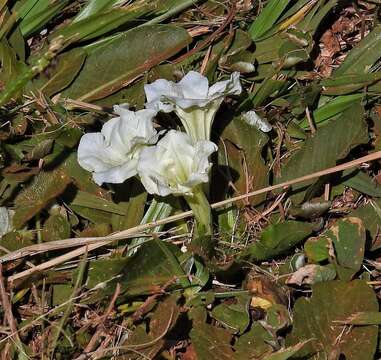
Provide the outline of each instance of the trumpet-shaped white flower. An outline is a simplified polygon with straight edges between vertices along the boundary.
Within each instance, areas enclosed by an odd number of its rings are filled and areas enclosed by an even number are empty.
[[[208,173],[211,166],[208,157],[217,150],[217,146],[213,142],[205,140],[194,141],[185,133],[173,130],[171,130],[158,142],[156,146],[144,148],[140,155],[138,166],[138,173],[143,184],[149,193],[164,196],[171,194],[182,195],[193,195],[193,191],[196,186],[202,183],[207,183],[209,179]]]
[[[96,183],[100,185],[105,182],[112,183],[122,183],[127,179],[137,174],[137,166],[139,155],[145,145],[155,144],[158,138],[158,134],[154,128],[152,121],[157,112],[151,109],[146,109],[135,112],[131,111],[125,106],[115,106],[114,111],[120,116],[111,119],[103,125],[101,132],[84,134],[80,141],[78,149],[78,163],[85,169],[93,173],[93,178]]]
[[[234,72],[228,80],[217,82],[209,88],[209,83],[207,78],[196,72],[190,71],[180,82],[174,83],[163,79],[159,79],[152,83],[144,86],[147,99],[146,107],[160,111],[169,112],[174,111],[180,119],[187,133],[195,140],[209,140],[212,126],[216,113],[226,95],[237,95],[241,93],[242,89],[239,78],[239,72]]]

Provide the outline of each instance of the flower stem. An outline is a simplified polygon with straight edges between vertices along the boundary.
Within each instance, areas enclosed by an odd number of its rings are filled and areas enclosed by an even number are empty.
[[[192,210],[196,221],[195,235],[192,240],[191,245],[191,249],[195,252],[201,256],[205,258],[210,258],[213,252],[214,248],[212,238],[213,233],[212,220],[211,208],[209,203],[202,189],[202,186],[198,186],[194,189],[193,196],[185,196],[185,199]]]

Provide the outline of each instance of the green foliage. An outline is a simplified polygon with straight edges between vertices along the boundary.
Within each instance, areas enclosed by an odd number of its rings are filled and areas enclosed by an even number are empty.
[[[368,162],[328,176],[324,170],[381,150],[381,31],[377,1],[297,0],[291,1],[109,0],[0,0],[0,210],[6,217],[0,242],[0,315],[3,331],[0,335],[0,351],[3,359],[47,358],[52,359],[112,358],[125,359],[226,359],[241,360],[330,359],[380,359],[381,347],[378,337],[381,318],[377,293],[381,278],[379,261],[381,212],[380,161]],[[77,148],[83,134],[99,131],[104,123],[114,116],[112,105],[127,103],[133,110],[145,107],[144,85],[161,78],[176,82],[191,70],[203,72],[211,84],[226,80],[232,72],[239,70],[243,93],[223,99],[212,128],[212,138],[219,150],[211,156],[210,182],[201,190],[207,197],[159,197],[148,194],[137,176],[119,184],[96,185],[91,173],[79,166]],[[211,204],[288,181],[322,170],[322,176],[284,188],[273,189],[217,208]],[[176,114],[159,112],[153,121],[161,137],[168,130],[182,128]],[[245,112],[251,110],[267,123],[268,133],[245,120]],[[197,225],[192,217],[181,217],[190,208],[196,213]],[[131,228],[139,226],[139,233],[131,235]],[[176,220],[164,224],[170,215]]]

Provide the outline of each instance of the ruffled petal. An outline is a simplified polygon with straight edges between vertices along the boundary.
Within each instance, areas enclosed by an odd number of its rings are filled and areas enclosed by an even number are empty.
[[[93,178],[94,182],[101,186],[104,183],[122,183],[126,180],[136,175],[137,173],[137,159],[130,159],[129,161],[121,165],[109,168],[108,170],[95,172],[93,174]]]
[[[242,87],[240,81],[240,73],[238,72],[234,72],[233,74],[232,72],[230,79],[223,81],[222,81],[216,83],[210,87],[208,95],[210,98],[214,98],[223,97],[227,95],[239,95],[242,91]]]
[[[106,182],[113,183],[122,183],[127,179],[137,174],[137,161],[140,152],[144,146],[156,143],[158,136],[157,132],[153,126],[152,119],[156,115],[156,111],[147,109],[134,112],[125,107],[120,106],[114,108],[120,117],[113,118],[104,124],[100,133],[95,133],[85,134],[81,139],[78,149],[78,162],[86,170],[93,172],[94,181],[99,184]]]
[[[147,99],[146,108],[153,109],[157,111],[162,111],[167,113],[173,111],[174,107],[173,104],[163,101],[162,100],[162,96],[170,96],[175,97],[181,95],[177,93],[173,82],[168,81],[164,79],[159,79],[152,83],[144,85],[145,94]]]
[[[78,151],[77,156],[79,165],[88,171],[94,172],[95,171],[104,171],[110,169],[110,154],[105,143],[103,135],[99,133],[90,133],[84,135],[81,139],[78,147]]]
[[[143,184],[149,193],[164,196],[171,194],[180,195],[191,195],[194,187],[199,184],[208,182],[209,178],[208,174],[211,164],[208,159],[209,155],[217,149],[216,145],[209,141],[199,141],[195,143],[186,133],[171,130],[160,140],[156,146],[143,149],[140,155],[138,163],[138,173]]]
[[[204,76],[199,73],[194,71],[190,71],[182,78],[180,82],[176,84],[178,89],[178,97],[181,97],[185,99],[206,99],[208,95],[209,85],[208,79]]]

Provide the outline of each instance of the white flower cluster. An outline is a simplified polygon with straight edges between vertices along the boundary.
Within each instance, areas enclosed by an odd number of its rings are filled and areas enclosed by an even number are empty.
[[[210,139],[211,127],[217,111],[226,95],[238,95],[242,91],[238,72],[233,73],[229,80],[218,82],[210,87],[207,78],[196,72],[190,71],[180,82],[175,83],[162,79],[157,80],[151,84],[145,85],[145,91],[147,99],[146,108],[136,112],[129,110],[127,106],[115,106],[114,110],[119,116],[112,119],[103,125],[101,132],[85,134],[81,139],[78,149],[78,162],[85,169],[93,173],[93,179],[97,184],[108,183],[120,183],[138,174],[148,193],[164,196],[171,194],[180,195],[192,195],[192,191],[197,185],[208,182],[208,173],[211,166],[209,156],[218,149]],[[158,111],[175,112],[187,133],[171,130],[158,141],[159,135],[153,125],[153,119]]]

